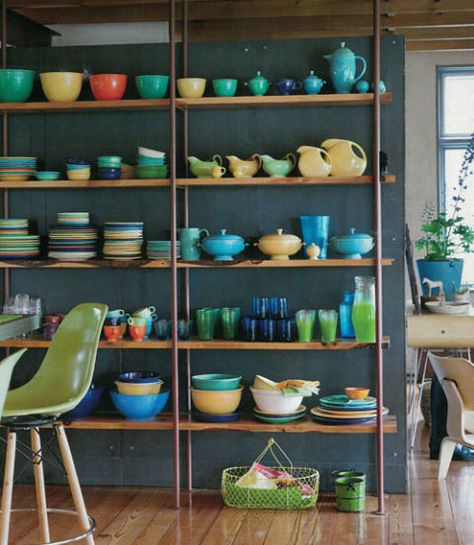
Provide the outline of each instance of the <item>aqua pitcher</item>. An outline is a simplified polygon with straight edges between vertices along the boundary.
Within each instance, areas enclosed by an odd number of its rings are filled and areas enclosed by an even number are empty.
[[[354,54],[349,48],[345,47],[345,42],[341,42],[341,48],[328,55],[323,55],[330,65],[330,72],[332,83],[336,92],[344,94],[350,93],[354,84],[362,78],[366,71],[367,65],[366,60],[362,57]],[[358,59],[362,64],[362,69],[358,75],[356,75],[356,62]]]
[[[195,228],[182,228],[178,230],[178,235],[181,245],[180,244],[181,258],[184,260],[199,260],[201,256],[200,245],[202,239],[209,236],[209,233],[207,229]]]

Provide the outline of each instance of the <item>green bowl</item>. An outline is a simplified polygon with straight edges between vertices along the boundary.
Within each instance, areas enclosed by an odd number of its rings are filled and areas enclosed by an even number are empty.
[[[144,99],[160,99],[165,97],[168,89],[169,77],[164,75],[142,75],[134,77],[139,96]]]
[[[46,181],[59,180],[61,173],[62,172],[56,171],[37,171],[35,174],[36,179],[40,181]]]
[[[200,390],[217,390],[221,391],[228,390],[237,390],[240,386],[241,376],[239,376],[228,374],[221,374],[217,373],[215,374],[210,374],[194,375],[192,378],[193,388]]]
[[[221,97],[230,97],[235,96],[237,89],[238,80],[236,79],[224,78],[226,79],[217,79],[213,80],[213,88],[216,96]]]
[[[31,94],[36,73],[32,70],[12,69],[0,69],[0,102],[23,102],[27,101]]]
[[[97,158],[97,162],[99,167],[112,168],[121,168],[122,157],[118,156],[100,156]]]

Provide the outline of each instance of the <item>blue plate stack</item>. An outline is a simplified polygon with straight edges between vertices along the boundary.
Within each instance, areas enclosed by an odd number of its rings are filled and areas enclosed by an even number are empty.
[[[122,260],[120,261],[136,260],[142,258],[143,232],[144,222],[106,222],[104,225],[104,242],[103,251],[105,259]]]
[[[29,259],[38,255],[40,251],[39,247],[40,243],[40,237],[36,235],[29,235],[28,226],[28,219],[21,219],[10,218],[6,219],[0,219],[0,259],[4,260],[9,259]]]
[[[376,398],[372,397],[368,397],[363,400],[351,400],[345,395],[333,395],[320,398],[320,405],[312,409],[311,413],[314,421],[321,424],[338,425],[346,425],[372,422],[376,420]],[[387,415],[389,411],[385,406],[383,409],[383,416]]]
[[[0,158],[0,181],[26,181],[34,175],[36,171],[36,157],[12,157],[4,156]]]
[[[89,224],[89,212],[59,212],[57,215],[57,224],[50,226],[49,230],[48,255],[51,258],[64,261],[74,261],[91,259],[97,257],[97,248],[98,230],[96,227]]]

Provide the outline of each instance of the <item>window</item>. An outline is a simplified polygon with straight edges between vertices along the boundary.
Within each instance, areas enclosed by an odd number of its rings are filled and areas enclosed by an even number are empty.
[[[467,144],[474,129],[474,66],[465,67],[438,67],[438,139],[439,177],[439,208],[449,213],[452,208],[454,191],[457,185],[459,171]],[[474,179],[471,180],[463,196],[466,200],[463,205],[463,215],[467,222],[474,226]],[[474,285],[474,254],[460,254],[456,257],[465,258],[463,281]]]

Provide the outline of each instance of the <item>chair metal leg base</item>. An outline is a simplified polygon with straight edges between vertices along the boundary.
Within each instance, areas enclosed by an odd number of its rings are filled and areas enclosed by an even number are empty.
[[[66,545],[70,543],[74,543],[80,541],[89,537],[95,532],[96,526],[96,522],[94,518],[88,514],[89,528],[79,535],[74,536],[63,540],[55,541],[50,541],[46,543],[38,543],[33,545]],[[55,514],[73,516],[77,518],[77,512],[73,510],[60,509],[54,508],[48,508],[47,511],[48,514]],[[35,513],[38,511],[34,508],[22,508],[20,509],[11,509],[11,513],[23,513],[27,512],[31,513]]]

